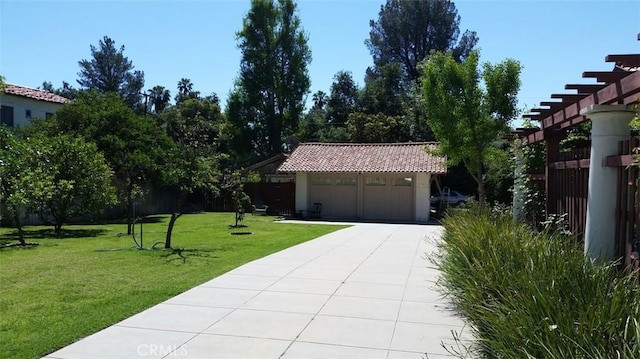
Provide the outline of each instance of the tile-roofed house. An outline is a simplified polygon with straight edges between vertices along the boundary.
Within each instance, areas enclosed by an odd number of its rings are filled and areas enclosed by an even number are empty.
[[[303,143],[294,151],[290,157],[278,170],[282,172],[405,172],[419,172],[446,173],[445,159],[434,155],[428,152],[436,149],[437,143],[388,143],[364,144],[346,143],[342,144],[328,143]]]
[[[7,94],[28,98],[40,101],[55,103],[64,104],[70,101],[70,100],[66,98],[47,91],[36,89],[10,84],[8,84],[4,91]]]
[[[33,118],[46,118],[52,115],[62,106],[70,100],[50,92],[31,88],[12,84],[7,84],[4,91],[0,92],[0,104],[1,108],[0,119],[0,124],[4,124],[10,127],[20,127],[26,125]]]
[[[446,173],[446,159],[433,153],[437,148],[438,143],[390,143],[368,144],[342,143],[301,143],[278,169],[279,172],[296,173],[296,211],[303,216],[319,216],[326,218],[405,221],[410,222],[425,222],[429,220],[431,179],[436,175]]]

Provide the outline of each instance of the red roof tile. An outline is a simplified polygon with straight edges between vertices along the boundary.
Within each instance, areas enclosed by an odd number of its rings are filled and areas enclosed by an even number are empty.
[[[278,172],[419,172],[442,173],[446,172],[445,158],[428,153],[426,149],[436,150],[438,143],[387,143],[371,144],[303,143],[298,146],[284,163],[278,168]]]
[[[7,84],[7,85],[4,91],[7,94],[24,97],[41,101],[43,101],[64,104],[70,101],[70,100],[64,97],[54,94],[50,92],[11,84]]]

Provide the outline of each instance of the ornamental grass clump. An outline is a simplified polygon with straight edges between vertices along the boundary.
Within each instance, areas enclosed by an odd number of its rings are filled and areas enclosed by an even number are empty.
[[[456,310],[469,321],[476,339],[471,349],[474,354],[486,358],[640,358],[640,292],[629,274],[619,273],[612,264],[591,264],[568,236],[550,230],[538,232],[523,224],[514,222],[509,216],[492,214],[487,210],[475,209],[451,211],[443,221],[445,229],[438,254],[434,260],[442,272],[439,284],[443,293],[451,299]]]

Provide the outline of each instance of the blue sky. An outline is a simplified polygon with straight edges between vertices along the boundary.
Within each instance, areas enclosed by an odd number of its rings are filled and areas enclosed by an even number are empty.
[[[216,92],[224,102],[238,73],[240,53],[236,46],[235,34],[241,27],[243,17],[250,7],[250,0],[122,1],[64,1],[0,0],[0,72],[9,83],[38,88],[44,80],[51,81],[56,88],[65,80],[77,86],[78,60],[90,57],[90,43],[95,45],[106,34],[120,45],[125,45],[125,52],[136,68],[145,71],[146,89],[161,84],[175,93],[176,83],[182,77],[191,78],[197,90],[205,94]],[[510,56],[523,64],[522,85],[519,100],[521,108],[535,107],[541,101],[548,101],[551,93],[566,93],[564,83],[593,83],[581,77],[583,71],[611,70],[613,65],[603,62],[607,54],[640,53],[640,42],[635,39],[640,31],[640,1],[606,0],[576,0],[554,1],[532,0],[466,0],[455,2],[461,17],[461,31],[468,29],[478,32],[482,61],[499,62]],[[303,28],[308,34],[313,60],[310,66],[311,93],[320,90],[328,92],[334,74],[341,70],[350,71],[361,86],[366,68],[372,64],[372,59],[364,43],[369,34],[369,19],[375,19],[384,0],[298,0],[298,8]]]

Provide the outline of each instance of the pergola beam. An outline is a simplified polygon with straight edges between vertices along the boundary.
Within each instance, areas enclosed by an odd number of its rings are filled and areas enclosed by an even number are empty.
[[[561,99],[564,104],[567,105],[577,102],[585,97],[585,95],[583,94],[551,94],[550,98],[555,99]]]
[[[629,67],[640,67],[640,54],[615,54],[613,55],[609,55],[605,57],[605,62],[613,62],[619,65]]]
[[[579,94],[584,94],[586,95],[591,94],[600,90],[606,87],[608,85],[604,84],[597,84],[593,85],[581,84],[566,84],[565,87],[566,90],[577,90],[578,95]]]
[[[606,72],[602,71],[585,71],[582,76],[584,78],[595,78],[597,82],[601,82],[610,83],[615,82],[630,74],[626,71],[610,71]]]

